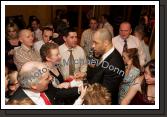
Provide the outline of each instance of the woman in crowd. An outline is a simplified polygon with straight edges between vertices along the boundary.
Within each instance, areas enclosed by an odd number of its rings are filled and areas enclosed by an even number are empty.
[[[145,59],[146,63],[151,60],[150,52],[149,51],[149,47],[146,43],[148,39],[148,36],[147,38],[144,31],[144,27],[142,25],[138,25],[138,27],[137,25],[134,32],[134,36],[136,36],[139,40],[141,44],[141,46],[143,49],[146,56],[146,61]]]
[[[144,67],[144,75],[137,78],[136,78],[134,83],[133,86],[132,85],[128,91],[127,95],[125,97],[121,102],[122,105],[128,105],[126,104],[137,105],[154,105],[155,103],[155,60],[151,60],[151,61],[147,63]]]
[[[43,45],[42,46],[40,50],[40,53],[42,60],[46,65],[49,70],[50,74],[54,77],[52,83],[54,87],[58,87],[58,85],[64,82],[64,80],[62,74],[60,72],[58,64],[60,63],[61,57],[59,53],[58,46],[56,43],[47,43]],[[69,87],[68,85],[67,88]]]
[[[8,25],[7,23],[6,30],[6,35],[5,44],[5,48],[6,62],[10,68],[15,67],[14,63],[13,62],[14,47],[17,47],[21,45],[21,44],[18,38],[18,28],[16,24],[14,23],[9,23]]]
[[[46,43],[44,44],[43,44],[40,50],[40,54],[43,62],[46,64],[47,68],[52,76],[52,85],[57,88],[67,88],[65,89],[69,88],[78,87],[81,85],[82,85],[82,81],[77,81],[73,80],[72,82],[64,82],[64,79],[59,69],[59,65],[61,58],[60,54],[59,53],[58,44],[54,43]],[[56,100],[61,103],[62,101],[65,104],[73,104],[73,103],[77,97],[69,97],[69,98],[63,101],[64,100]],[[73,98],[75,99],[72,99]]]
[[[81,104],[86,105],[110,105],[111,103],[111,95],[108,91],[107,88],[106,88],[100,84],[96,83],[95,83],[91,85],[89,84],[86,86],[85,86],[82,88],[80,97],[75,101],[74,105],[83,105]]]
[[[54,87],[61,88],[77,87],[81,84],[83,83],[79,81],[79,80],[75,82],[76,81],[68,82],[64,82],[64,79],[59,69],[60,69],[59,66],[60,60],[61,62],[61,57],[59,53],[58,46],[56,43],[47,43],[43,45],[40,50],[40,54],[43,62],[45,63],[48,68],[50,72],[50,73],[53,77],[52,83]],[[75,79],[75,77],[69,76],[73,79]]]
[[[138,54],[138,50],[135,48],[130,48],[132,49],[127,49],[127,51],[123,52],[123,59],[126,66],[125,69],[125,76],[123,80],[120,85],[119,92],[119,103],[120,103],[122,99],[126,96],[127,93],[129,88],[133,85],[135,78],[139,76],[140,74],[140,65],[138,56],[137,52]]]
[[[14,23],[9,23],[8,25],[7,23],[6,30],[6,50],[8,53],[8,55],[13,55],[13,48],[21,45],[20,44],[20,43],[18,39],[18,28],[16,24]]]

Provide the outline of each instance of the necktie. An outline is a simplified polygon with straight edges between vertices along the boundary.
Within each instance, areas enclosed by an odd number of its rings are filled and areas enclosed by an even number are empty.
[[[44,101],[46,105],[51,105],[51,103],[48,98],[45,94],[44,92],[39,94],[41,95],[40,96]]]
[[[70,49],[69,52],[70,52],[69,61],[69,75],[74,75],[75,67],[75,63],[74,58],[72,53],[72,49]]]
[[[125,38],[124,43],[123,52],[127,50],[128,49],[127,44],[127,40]]]

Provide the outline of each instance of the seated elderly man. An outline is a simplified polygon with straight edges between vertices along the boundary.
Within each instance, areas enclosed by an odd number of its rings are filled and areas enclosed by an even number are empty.
[[[51,85],[50,81],[52,80],[51,74],[50,76],[49,71],[47,68],[43,63],[39,62],[31,61],[33,62],[28,62],[22,66],[22,67],[19,73],[18,81],[20,85],[20,86],[18,89],[10,99],[11,100],[16,99],[29,98],[37,105],[45,105],[60,104],[60,103],[56,101],[62,99],[67,99],[71,97],[77,97],[79,96],[78,93],[79,88],[75,87],[76,88],[67,88],[69,89],[61,88],[55,88]]]
[[[22,65],[26,63],[26,62],[33,61],[41,61],[40,55],[36,52],[34,48],[32,47],[33,45],[34,38],[32,33],[31,31],[27,29],[24,29],[20,31],[19,34],[19,39],[22,44],[21,45],[21,46],[14,48],[14,63],[15,63],[18,70],[19,71],[21,69]]]

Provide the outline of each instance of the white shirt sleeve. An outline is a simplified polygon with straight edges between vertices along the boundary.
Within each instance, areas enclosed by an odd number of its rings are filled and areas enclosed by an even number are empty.
[[[83,101],[84,100],[79,97],[77,100],[76,99],[73,105],[82,105]]]

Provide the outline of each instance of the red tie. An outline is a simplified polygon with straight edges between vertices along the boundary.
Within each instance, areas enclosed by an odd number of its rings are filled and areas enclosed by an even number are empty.
[[[51,105],[51,103],[48,98],[45,94],[44,92],[39,94],[41,95],[40,96],[44,101],[46,105]]]

